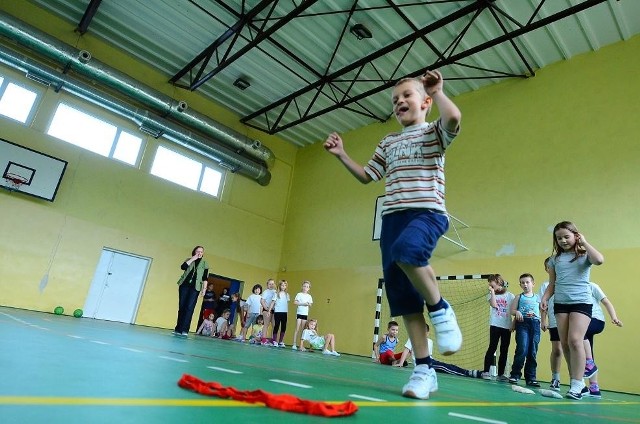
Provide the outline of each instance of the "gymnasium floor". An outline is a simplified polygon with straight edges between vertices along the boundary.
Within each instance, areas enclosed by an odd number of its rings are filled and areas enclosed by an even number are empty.
[[[346,423],[419,422],[484,423],[597,422],[640,422],[640,396],[605,392],[602,399],[558,400],[515,393],[505,384],[438,374],[439,389],[428,402],[402,398],[399,393],[411,370],[379,366],[367,358],[345,355],[337,358],[315,353],[305,353],[192,336],[186,339],[173,336],[168,330],[71,317],[0,307],[0,362],[2,366],[0,385],[0,423],[73,422],[108,423],[210,423],[219,422],[302,423],[325,422],[331,419],[269,409],[260,404],[254,405],[198,395],[178,387],[177,382],[184,373],[242,390],[261,389],[275,394],[288,393],[304,399],[333,402],[354,401],[360,409],[353,416],[333,419]]]

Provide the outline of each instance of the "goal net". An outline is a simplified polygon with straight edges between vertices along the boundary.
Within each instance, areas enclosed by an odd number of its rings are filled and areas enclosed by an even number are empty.
[[[424,310],[430,329],[430,337],[434,342],[433,358],[441,361],[454,364],[467,369],[482,369],[489,336],[489,308],[487,299],[488,289],[487,279],[489,275],[438,276],[437,278],[442,296],[447,300],[454,310],[463,336],[463,342],[461,350],[452,356],[441,356],[437,350],[435,330]],[[402,317],[391,317],[389,307],[385,293],[384,280],[380,279],[378,287],[375,324],[374,325],[374,345],[378,338],[386,333],[388,322],[392,320],[397,321],[399,325],[398,346],[395,352],[400,352],[408,338]]]

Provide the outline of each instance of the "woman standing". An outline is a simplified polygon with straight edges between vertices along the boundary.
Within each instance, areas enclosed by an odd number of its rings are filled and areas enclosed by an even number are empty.
[[[179,297],[178,313],[176,326],[174,330],[174,334],[187,336],[191,324],[192,316],[197,302],[198,294],[203,295],[205,291],[209,268],[206,260],[202,259],[205,249],[201,246],[196,246],[192,251],[192,257],[186,260],[182,263],[181,268],[184,272],[178,281]]]

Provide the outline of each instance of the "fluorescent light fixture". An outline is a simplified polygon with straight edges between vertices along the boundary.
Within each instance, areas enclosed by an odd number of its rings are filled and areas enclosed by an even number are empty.
[[[247,88],[251,86],[250,82],[245,79],[241,78],[237,78],[233,83],[233,85],[237,87],[241,90],[245,90]]]
[[[372,34],[370,30],[365,26],[362,24],[358,23],[351,26],[350,31],[358,40],[372,38]]]

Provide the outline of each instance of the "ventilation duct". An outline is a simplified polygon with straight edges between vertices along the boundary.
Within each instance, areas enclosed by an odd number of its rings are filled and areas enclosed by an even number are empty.
[[[171,98],[92,58],[90,53],[73,48],[1,11],[0,12],[0,34],[38,54],[54,61],[64,67],[66,74],[61,74],[6,48],[0,49],[0,58],[8,65],[26,72],[32,77],[43,78],[64,89],[136,122],[140,126],[163,131],[163,136],[183,146],[213,159],[226,168],[256,180],[261,185],[268,185],[272,176],[267,167],[273,165],[275,159],[272,152],[260,143],[214,121],[202,114],[188,109],[186,103]],[[67,75],[67,70],[72,70],[88,79],[113,90],[151,109],[155,114],[134,107],[105,93],[96,92],[95,88]]]

